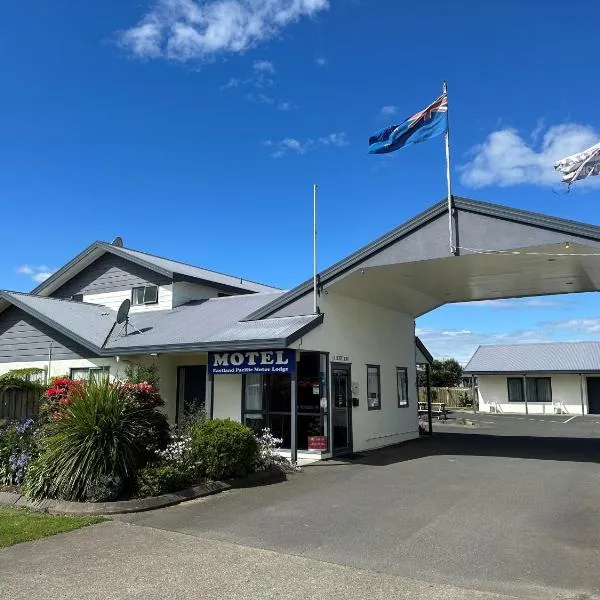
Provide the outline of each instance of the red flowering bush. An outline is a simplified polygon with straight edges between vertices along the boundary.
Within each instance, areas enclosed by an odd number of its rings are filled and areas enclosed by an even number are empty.
[[[170,428],[165,414],[157,409],[164,406],[164,402],[153,386],[147,382],[133,383],[119,383],[114,384],[119,387],[125,400],[132,409],[144,416],[144,420],[150,424],[147,430],[142,433],[143,439],[143,445],[146,449],[146,460],[151,461],[156,457],[156,453],[165,449],[170,440]]]
[[[71,403],[74,394],[80,393],[83,382],[64,377],[52,380],[49,388],[44,392],[40,409],[40,414],[42,421],[57,420],[65,418],[69,415],[65,409]]]

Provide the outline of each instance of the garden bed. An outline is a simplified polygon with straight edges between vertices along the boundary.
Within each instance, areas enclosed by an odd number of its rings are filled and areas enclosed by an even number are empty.
[[[282,469],[276,468],[263,471],[259,471],[241,478],[222,481],[208,481],[179,491],[152,497],[106,502],[74,502],[50,499],[35,501],[30,500],[18,492],[0,492],[0,505],[29,508],[34,511],[66,515],[109,515],[148,511],[174,505],[182,502],[215,494],[235,488],[250,487],[280,482],[286,480],[286,473]]]

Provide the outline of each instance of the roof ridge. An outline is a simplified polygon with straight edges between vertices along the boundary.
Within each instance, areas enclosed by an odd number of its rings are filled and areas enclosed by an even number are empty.
[[[522,346],[537,346],[555,344],[565,345],[568,344],[600,344],[600,340],[567,340],[563,341],[555,341],[533,342],[527,342],[519,343],[519,342],[503,344],[480,344],[477,350],[484,348],[490,348]]]
[[[271,285],[238,276],[197,265],[179,260],[162,256],[133,248],[122,246],[117,246],[123,250],[127,250],[150,257],[177,263],[186,266],[202,270],[219,275],[233,278],[238,280],[242,283],[246,282],[273,288],[278,289]],[[100,242],[104,245],[113,247],[110,243],[105,242]]]
[[[57,302],[62,302],[69,303],[73,305],[77,305],[92,306],[105,309],[114,312],[116,312],[106,306],[94,303],[79,301],[74,301],[68,298],[62,298],[50,296],[40,296],[40,295],[28,292],[23,292],[11,290],[1,290],[1,291],[10,295],[14,294],[15,295],[25,296],[37,299],[44,300],[49,300]]]

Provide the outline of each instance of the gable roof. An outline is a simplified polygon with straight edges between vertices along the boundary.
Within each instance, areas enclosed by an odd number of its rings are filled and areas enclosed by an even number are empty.
[[[511,373],[522,374],[533,372],[538,373],[567,373],[600,372],[600,342],[553,342],[547,343],[500,345],[487,345],[479,346],[465,368],[465,373],[482,374],[488,373],[507,374]]]
[[[89,246],[46,280],[32,290],[32,294],[45,296],[53,292],[82,270],[104,254],[108,252],[165,276],[173,279],[178,278],[217,288],[225,292],[241,292],[252,293],[276,291],[281,291],[277,288],[243,279],[243,278],[225,274],[149,254],[135,250],[97,241]]]
[[[42,297],[23,293],[0,291],[0,298],[4,300],[34,317],[95,353],[100,351],[115,323],[117,313],[103,306],[94,304],[74,302],[62,299]]]
[[[170,310],[156,310],[131,314],[129,333],[124,335],[123,326],[116,324],[116,313],[104,306],[14,292],[0,292],[0,298],[5,304],[17,307],[90,350],[93,354],[104,356],[157,352],[196,351],[243,348],[247,349],[284,348],[323,321],[323,315],[307,315],[263,320],[255,322],[243,320],[250,312],[271,301],[280,293],[266,293],[246,294],[192,302]]]
[[[460,197],[452,196],[455,211],[463,211],[562,233],[600,242],[600,227],[588,224],[500,205]],[[318,278],[319,285],[329,283],[360,264],[448,212],[446,198],[431,207],[319,273]],[[313,282],[311,278],[249,316],[248,319],[259,319],[267,317],[302,297],[312,292]]]

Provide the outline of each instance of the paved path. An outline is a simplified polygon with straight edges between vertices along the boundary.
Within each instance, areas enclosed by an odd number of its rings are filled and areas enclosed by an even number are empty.
[[[191,597],[238,598],[415,598],[600,598],[600,440],[581,425],[570,429],[568,436],[534,434],[543,423],[509,425],[507,420],[468,431],[460,429],[346,461],[333,461],[309,467],[286,483],[236,491],[167,509],[123,517],[123,520],[0,551],[2,598],[184,598]],[[547,425],[569,428],[572,423]]]

